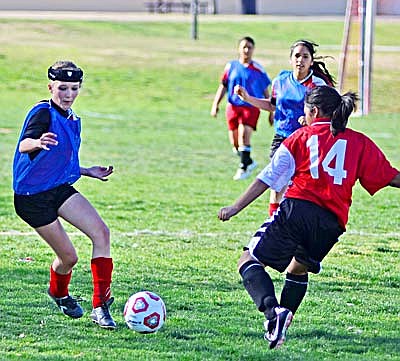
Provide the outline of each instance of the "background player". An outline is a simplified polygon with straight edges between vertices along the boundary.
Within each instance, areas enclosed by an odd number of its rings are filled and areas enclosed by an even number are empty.
[[[315,59],[315,48],[317,44],[304,40],[298,40],[290,47],[290,62],[292,66],[292,71],[284,70],[272,81],[272,95],[270,99],[258,99],[247,92],[244,87],[238,86],[235,91],[243,100],[262,109],[270,111],[275,111],[273,125],[274,123],[275,134],[271,144],[270,157],[271,158],[282,142],[291,134],[300,127],[299,118],[304,116],[304,98],[307,91],[318,85],[334,85],[333,79],[323,62]],[[282,199],[283,194],[286,188],[283,188],[281,192],[270,191],[270,201],[269,212],[271,216],[277,209]]]
[[[116,325],[109,312],[109,307],[113,301],[110,288],[113,263],[110,254],[110,236],[108,228],[92,205],[71,185],[83,175],[106,181],[108,176],[113,172],[113,167],[96,166],[85,168],[80,166],[78,155],[81,140],[80,136],[81,126],[80,118],[72,111],[71,107],[79,93],[83,77],[83,71],[70,61],[58,61],[48,69],[50,100],[44,100],[36,104],[29,112],[23,125],[14,158],[13,171],[14,205],[17,214],[34,229],[47,243],[57,255],[50,268],[50,282],[48,293],[63,313],[72,318],[80,318],[83,314],[83,310],[75,298],[70,295],[68,288],[71,278],[72,270],[78,259],[76,251],[58,217],[60,217],[80,230],[90,238],[93,244],[91,266],[93,280],[92,321],[104,328],[114,329]]]
[[[258,164],[251,157],[251,138],[252,132],[256,130],[258,120],[260,113],[259,109],[244,101],[234,92],[235,85],[241,85],[251,95],[258,98],[269,98],[268,87],[271,83],[270,79],[262,66],[258,63],[252,60],[255,44],[254,40],[247,36],[239,40],[238,53],[239,51],[239,59],[228,62],[225,67],[220,84],[215,95],[210,114],[215,118],[219,110],[219,104],[227,92],[228,103],[226,109],[226,118],[228,127],[229,139],[235,153],[240,154],[241,162],[237,171],[233,178],[235,180],[246,179]]]
[[[233,205],[221,209],[218,214],[220,220],[227,221],[251,203],[270,187],[279,191],[291,181],[279,210],[263,224],[255,234],[239,260],[238,267],[245,287],[258,309],[265,314],[266,339],[270,342],[270,348],[278,347],[284,342],[286,331],[305,295],[308,283],[308,272],[316,273],[320,272],[320,263],[337,241],[339,236],[345,231],[352,195],[352,189],[357,180],[371,195],[389,185],[400,189],[400,172],[392,167],[380,149],[364,134],[346,128],[348,118],[354,109],[357,98],[354,93],[347,93],[342,96],[333,88],[328,86],[317,86],[306,96],[304,109],[307,126],[297,131],[285,140],[275,153],[269,165],[259,174],[257,178]],[[273,283],[268,273],[264,269],[266,265],[280,272],[287,270],[286,278],[279,303],[276,297]]]

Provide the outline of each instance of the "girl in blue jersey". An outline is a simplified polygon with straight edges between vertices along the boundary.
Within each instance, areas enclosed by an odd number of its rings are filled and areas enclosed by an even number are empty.
[[[283,141],[285,139],[296,130],[301,127],[304,114],[304,99],[308,90],[320,85],[333,85],[334,81],[324,63],[320,61],[316,61],[314,57],[317,44],[304,40],[298,40],[290,47],[290,62],[292,66],[292,71],[284,70],[272,81],[272,95],[270,99],[263,99],[252,95],[243,87],[239,85],[235,89],[235,93],[245,101],[259,108],[269,111],[274,111],[274,124],[275,134],[271,146],[270,157],[272,157]],[[284,188],[281,192],[276,192],[271,189],[270,196],[269,212],[271,216],[278,208],[285,190]]]
[[[269,98],[268,86],[271,82],[267,74],[261,65],[252,60],[255,45],[254,40],[250,37],[244,37],[239,42],[239,59],[227,63],[224,70],[220,84],[215,95],[214,101],[210,112],[211,116],[216,117],[219,110],[219,104],[227,92],[228,103],[226,109],[226,117],[229,135],[229,139],[234,151],[240,156],[241,162],[237,171],[233,178],[235,180],[246,179],[258,164],[251,158],[251,137],[252,133],[256,128],[260,112],[258,108],[242,100],[238,95],[234,93],[234,86],[239,85],[245,88],[250,95],[259,98]]]
[[[91,320],[102,328],[114,329],[116,325],[109,312],[109,307],[113,301],[110,288],[113,265],[110,255],[110,236],[108,228],[92,205],[72,185],[82,175],[106,181],[108,176],[113,173],[113,167],[94,166],[89,168],[80,167],[78,155],[81,140],[80,136],[81,128],[80,118],[72,111],[71,107],[79,93],[83,77],[83,71],[70,61],[58,61],[48,69],[50,100],[40,101],[30,110],[23,125],[14,156],[13,172],[14,205],[17,214],[34,229],[55,252],[56,257],[50,268],[50,278],[48,294],[64,314],[72,318],[80,318],[84,311],[75,298],[70,295],[68,290],[73,268],[78,259],[75,249],[58,217],[60,217],[80,230],[90,238],[93,244],[91,266],[93,281],[93,291]]]

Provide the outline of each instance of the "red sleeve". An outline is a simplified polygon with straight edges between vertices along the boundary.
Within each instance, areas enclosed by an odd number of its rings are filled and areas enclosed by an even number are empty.
[[[361,185],[372,195],[382,188],[386,187],[399,172],[397,169],[392,166],[383,153],[373,141],[366,137],[365,136],[364,156],[361,160],[358,177]]]
[[[221,83],[226,87],[228,86],[228,82],[230,66],[230,63],[227,63],[221,76]]]

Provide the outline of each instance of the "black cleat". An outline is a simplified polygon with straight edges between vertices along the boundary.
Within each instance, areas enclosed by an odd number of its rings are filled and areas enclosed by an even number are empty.
[[[91,313],[91,318],[93,322],[97,324],[102,328],[108,329],[112,330],[116,328],[116,324],[111,315],[109,311],[109,308],[115,299],[112,296],[108,301],[104,302],[102,306],[94,308],[93,309]]]
[[[64,297],[58,298],[53,296],[50,292],[50,290],[48,290],[48,294],[51,299],[55,302],[62,313],[69,317],[76,319],[82,317],[84,312],[82,308],[76,299],[69,295]]]
[[[276,307],[275,310],[276,314],[276,318],[272,320],[267,320],[264,324],[266,331],[264,338],[270,343],[269,346],[270,349],[279,348],[284,342],[286,338],[286,334],[287,330],[291,323],[293,318],[293,315],[291,311],[285,308],[281,307]]]

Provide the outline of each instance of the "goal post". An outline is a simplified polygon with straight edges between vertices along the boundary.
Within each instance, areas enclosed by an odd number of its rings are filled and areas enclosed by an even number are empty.
[[[357,37],[357,63],[358,91],[360,99],[360,104],[359,108],[361,115],[365,115],[369,113],[371,105],[371,82],[372,68],[373,46],[374,25],[376,10],[376,0],[347,0],[344,25],[342,44],[339,62],[338,79],[339,92],[343,92],[344,88],[344,84],[346,77],[346,71],[348,67],[348,60],[350,53],[350,35],[352,26],[355,17],[359,27],[359,33]]]

